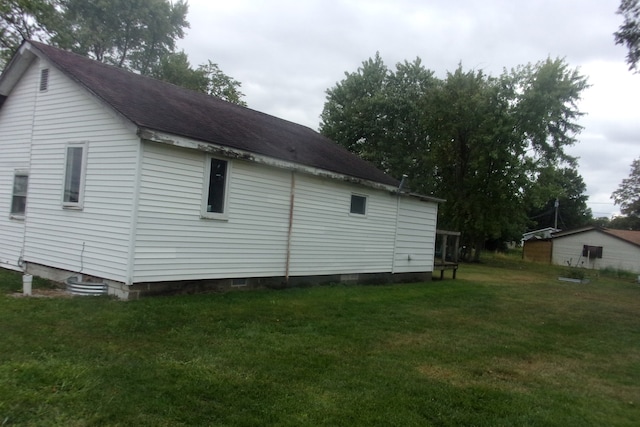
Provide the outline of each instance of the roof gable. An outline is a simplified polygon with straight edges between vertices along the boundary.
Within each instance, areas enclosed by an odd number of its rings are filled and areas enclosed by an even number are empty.
[[[24,42],[31,45],[43,56],[68,76],[140,128],[145,128],[245,151],[390,186],[398,186],[399,181],[310,128],[281,119],[204,94],[137,74],[37,42]]]
[[[640,246],[640,231],[623,230],[609,229],[602,229],[605,233],[619,238],[635,245]]]
[[[627,242],[640,247],[640,231],[624,230],[611,229],[600,227],[589,226],[555,233],[551,236],[555,239],[586,232],[594,231],[602,233]]]

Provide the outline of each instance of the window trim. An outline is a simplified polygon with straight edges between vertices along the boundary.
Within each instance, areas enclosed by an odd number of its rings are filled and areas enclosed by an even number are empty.
[[[29,171],[24,169],[16,169],[14,172],[14,177],[11,192],[10,215],[9,214],[10,219],[20,220],[24,220],[26,216],[26,205],[28,197]],[[23,213],[14,212],[14,198],[16,197],[15,190],[16,177],[27,177],[27,187],[25,191],[24,197],[25,203],[25,209]]]
[[[362,217],[367,217],[368,196],[363,194],[353,193],[352,192],[350,199],[350,204],[349,215],[351,216]],[[353,203],[354,197],[356,197],[364,199],[364,212],[354,212],[353,209]]]
[[[201,209],[200,215],[202,219],[223,220],[228,220],[229,208],[228,204],[229,194],[230,180],[232,169],[232,164],[231,160],[210,155],[206,155],[204,163],[203,188],[202,194]],[[226,162],[226,170],[224,187],[223,206],[223,212],[220,213],[207,211],[208,200],[210,184],[210,177],[212,160],[218,160]]]
[[[88,149],[88,144],[87,140],[82,142],[70,142],[65,145],[65,152],[63,168],[62,191],[61,197],[62,207],[65,209],[73,209],[82,210],[84,206],[85,182],[87,165]],[[71,148],[81,148],[82,150],[80,168],[81,168],[80,173],[78,187],[78,198],[77,202],[69,201],[64,200],[67,188],[67,180],[69,153]]]

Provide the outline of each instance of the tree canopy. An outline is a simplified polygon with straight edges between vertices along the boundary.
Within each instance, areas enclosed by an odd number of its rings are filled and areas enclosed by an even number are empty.
[[[575,169],[567,167],[561,168],[550,167],[541,171],[536,179],[536,188],[542,189],[542,206],[538,203],[533,203],[528,211],[528,216],[531,221],[530,229],[538,229],[548,227],[557,227],[561,229],[571,229],[591,224],[593,219],[591,209],[587,207],[586,185],[583,179]],[[544,198],[550,196],[544,204]]]
[[[611,197],[615,203],[621,207],[621,212],[626,215],[632,217],[640,217],[640,158],[633,160],[631,166],[631,170],[628,178],[624,179],[619,186],[618,189],[613,192]]]
[[[206,64],[201,65],[195,69],[191,67],[187,54],[183,51],[165,54],[150,70],[151,76],[179,86],[205,93],[239,105],[246,106],[246,102],[242,99],[244,95],[240,90],[241,83],[222,72],[218,65],[210,61]]]
[[[184,30],[189,27],[186,17],[189,5],[183,0],[179,0],[175,3],[164,0],[59,0],[62,25],[57,27],[51,41],[54,45],[103,62],[137,71],[144,75],[148,74],[151,67],[167,54],[174,51],[176,41],[184,37]]]
[[[28,39],[43,41],[50,37],[48,26],[53,25],[58,13],[54,1],[44,0],[3,0],[0,4],[0,69],[3,69],[6,64],[21,43],[23,39],[30,40]]]
[[[576,160],[565,151],[574,143],[581,128],[576,121],[581,115],[576,105],[582,91],[588,86],[585,78],[559,58],[518,67],[494,77],[477,70],[465,71],[461,65],[441,79],[423,67],[420,59],[397,64],[395,69],[389,69],[378,53],[327,91],[327,99],[321,117],[321,132],[395,176],[408,175],[411,190],[447,199],[440,209],[439,226],[462,231],[464,244],[480,249],[485,239],[517,239],[530,223],[528,215],[531,210],[542,207],[558,194],[557,186],[537,181],[553,170],[562,175],[562,168],[575,168]]]
[[[617,13],[623,16],[624,21],[620,26],[617,32],[614,33],[615,39],[615,43],[626,46],[628,52],[626,59],[630,69],[638,73],[638,63],[640,60],[640,0],[621,0]]]
[[[216,96],[241,105],[246,105],[240,90],[241,83],[223,73],[219,66],[211,61],[192,69],[185,52],[176,52],[176,42],[184,36],[189,24],[187,20],[188,5],[185,0],[170,1],[163,0],[7,0],[0,4],[0,68],[2,68],[24,39],[35,39],[116,66]]]

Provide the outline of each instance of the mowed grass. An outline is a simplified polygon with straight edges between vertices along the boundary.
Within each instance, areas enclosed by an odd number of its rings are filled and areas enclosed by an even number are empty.
[[[20,288],[20,275],[0,270],[0,425],[51,426],[119,425],[154,426],[204,425],[227,426],[427,426],[569,426],[638,425],[640,418],[640,286],[632,280],[591,275],[589,284],[559,282],[560,269],[532,264],[506,257],[493,257],[483,264],[462,266],[457,279],[395,286],[329,286],[280,290],[239,291],[174,297],[161,297],[125,302],[99,297],[55,298],[16,298],[9,294]]]

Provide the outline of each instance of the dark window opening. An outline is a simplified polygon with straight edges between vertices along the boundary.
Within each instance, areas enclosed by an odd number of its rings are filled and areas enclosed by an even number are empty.
[[[588,257],[589,259],[602,258],[603,256],[603,247],[601,246],[595,246],[583,245],[583,249],[582,254],[583,257]]]
[[[356,214],[365,215],[366,211],[366,202],[367,198],[365,196],[353,195],[351,197],[351,204],[350,211],[351,213]]]
[[[227,161],[212,158],[210,166],[209,185],[207,203],[207,212],[214,213],[224,213],[225,207],[225,197],[227,174]]]

